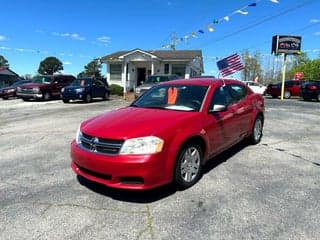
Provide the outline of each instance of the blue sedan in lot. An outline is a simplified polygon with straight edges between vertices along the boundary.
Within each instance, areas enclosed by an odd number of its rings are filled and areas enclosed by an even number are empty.
[[[88,103],[92,101],[92,99],[97,97],[101,98],[105,99],[103,100],[109,99],[110,94],[110,90],[108,85],[107,82],[98,79],[92,78],[78,78],[73,81],[70,85],[61,89],[61,98],[64,103],[68,103],[71,100],[82,100]]]

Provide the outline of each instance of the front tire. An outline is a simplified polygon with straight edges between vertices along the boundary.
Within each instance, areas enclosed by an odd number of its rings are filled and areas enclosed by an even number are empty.
[[[259,143],[261,140],[263,133],[263,119],[261,115],[260,115],[256,117],[252,130],[250,137],[249,136],[250,143],[254,145]]]
[[[290,99],[291,98],[291,94],[290,91],[285,91],[284,94],[284,98],[286,99]]]
[[[51,98],[51,94],[49,92],[45,92],[43,95],[43,100],[45,101],[49,101]]]
[[[70,100],[68,99],[63,99],[61,100],[65,103],[69,103]]]
[[[203,152],[201,147],[199,144],[190,142],[190,143],[185,144],[179,154],[176,162],[174,180],[178,187],[178,188],[182,190],[190,187],[198,181],[201,176],[202,172]]]
[[[88,103],[90,103],[92,100],[92,98],[90,94],[87,94],[85,98],[85,102]]]

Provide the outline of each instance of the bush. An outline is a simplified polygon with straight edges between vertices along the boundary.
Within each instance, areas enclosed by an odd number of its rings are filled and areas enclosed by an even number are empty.
[[[123,87],[120,86],[116,84],[111,84],[110,87],[110,91],[112,95],[117,95],[122,96],[123,94],[123,89],[124,91]]]

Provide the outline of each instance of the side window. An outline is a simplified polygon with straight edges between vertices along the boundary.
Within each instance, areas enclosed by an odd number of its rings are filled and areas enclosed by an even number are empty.
[[[230,85],[230,93],[232,97],[233,101],[234,102],[238,102],[245,98],[247,95],[247,91],[246,87],[245,87],[241,85]]]
[[[103,84],[101,81],[97,80],[93,82],[95,83],[94,84],[99,87],[104,85]]]
[[[226,105],[226,106],[230,104],[232,100],[232,97],[231,97],[227,86],[222,87],[222,86],[218,88],[217,88],[214,93],[210,104],[210,109],[212,109],[214,105]]]
[[[56,83],[60,84],[64,82],[63,81],[61,77],[60,76],[56,76],[56,78],[55,76],[53,82]]]

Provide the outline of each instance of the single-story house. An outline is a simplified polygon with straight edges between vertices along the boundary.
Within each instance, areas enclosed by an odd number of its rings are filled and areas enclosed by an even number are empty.
[[[146,80],[149,75],[162,74],[168,75],[175,74],[187,79],[194,76],[199,75],[204,72],[203,64],[202,51],[200,50],[161,50],[147,51],[138,49],[127,51],[119,51],[100,58],[100,62],[107,64],[107,71],[106,76],[109,84],[116,84],[125,87],[124,92],[129,91],[140,85]]]
[[[8,68],[6,67],[0,67],[0,88],[6,87],[11,85],[19,79],[19,75],[14,72]]]

